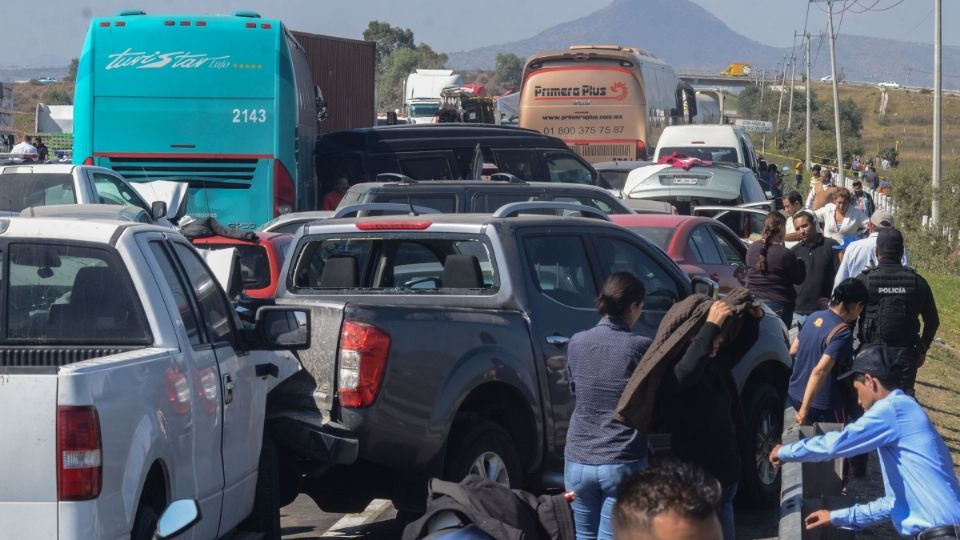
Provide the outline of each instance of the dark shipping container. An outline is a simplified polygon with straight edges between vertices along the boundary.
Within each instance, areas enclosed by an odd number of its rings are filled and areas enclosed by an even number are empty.
[[[327,118],[319,126],[319,134],[328,133],[348,129],[374,126],[376,114],[375,91],[375,43],[371,42],[293,31],[293,35],[304,48],[312,73],[314,83],[320,87],[327,104]]]

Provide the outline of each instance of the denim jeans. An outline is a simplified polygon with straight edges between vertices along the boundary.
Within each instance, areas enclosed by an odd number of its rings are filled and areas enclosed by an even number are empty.
[[[735,531],[733,501],[738,489],[738,484],[736,482],[727,486],[723,486],[722,491],[722,498],[719,516],[723,533],[724,540],[735,540],[736,536]]]
[[[793,321],[793,313],[796,306],[792,304],[783,304],[767,299],[763,299],[767,306],[782,320],[789,330]]]
[[[565,464],[564,478],[566,490],[575,492],[575,499],[571,504],[575,524],[577,540],[612,539],[612,512],[616,499],[616,490],[622,478],[633,472],[646,467],[646,461],[620,464],[594,465],[579,464],[568,460]]]

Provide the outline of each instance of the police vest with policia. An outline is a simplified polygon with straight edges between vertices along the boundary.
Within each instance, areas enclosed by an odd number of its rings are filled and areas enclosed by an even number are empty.
[[[932,292],[927,282],[911,268],[900,265],[905,243],[901,232],[893,228],[885,228],[880,231],[877,240],[877,266],[868,268],[857,277],[867,286],[869,297],[859,321],[859,338],[861,346],[880,344],[904,349],[901,359],[903,380],[900,385],[906,393],[913,395],[917,369],[922,365],[939,326],[939,318]],[[923,319],[922,333],[919,318]]]

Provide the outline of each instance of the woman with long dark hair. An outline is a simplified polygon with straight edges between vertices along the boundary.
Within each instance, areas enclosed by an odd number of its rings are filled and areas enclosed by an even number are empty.
[[[601,319],[594,328],[574,334],[568,344],[567,355],[571,389],[575,397],[575,405],[567,433],[565,452],[565,485],[567,490],[577,493],[572,505],[578,540],[612,539],[611,519],[617,487],[622,477],[645,466],[647,461],[647,442],[644,434],[613,419],[613,413],[627,382],[652,341],[648,338],[635,334],[630,330],[639,319],[645,295],[645,285],[630,272],[617,272],[608,277],[595,303]]]
[[[786,219],[779,211],[772,211],[765,217],[762,238],[752,243],[747,250],[746,261],[748,267],[747,276],[747,288],[756,296],[762,299],[781,319],[789,328],[792,323],[797,294],[794,285],[802,284],[806,276],[804,263],[797,259],[794,253],[783,245],[786,232]]]

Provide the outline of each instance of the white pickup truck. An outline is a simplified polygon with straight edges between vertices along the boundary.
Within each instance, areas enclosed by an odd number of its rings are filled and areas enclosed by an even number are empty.
[[[152,539],[158,515],[171,500],[197,499],[203,517],[184,538],[219,538],[238,528],[266,533],[265,538],[278,538],[277,465],[273,442],[263,429],[268,392],[299,369],[299,362],[288,352],[309,346],[309,311],[272,306],[259,309],[254,324],[242,324],[219,285],[189,242],[168,228],[129,222],[13,217],[0,220],[0,416],[0,537],[22,539]]]

